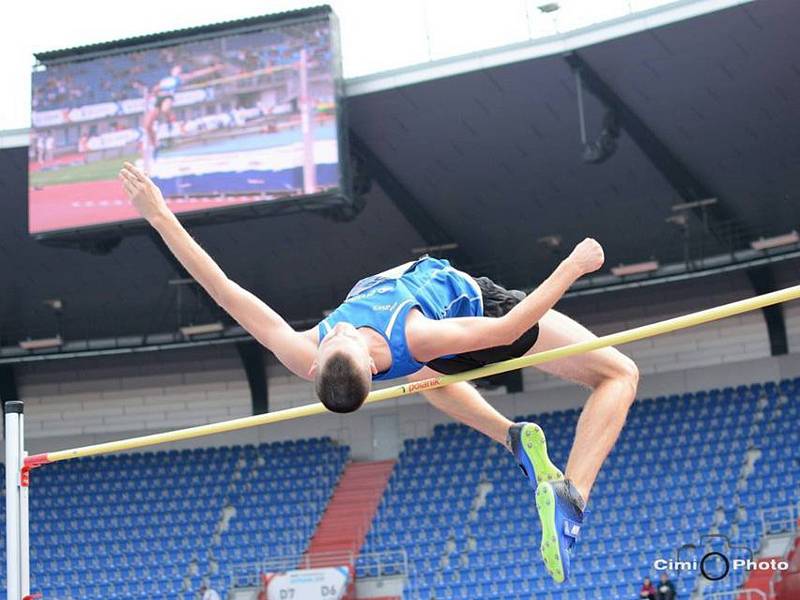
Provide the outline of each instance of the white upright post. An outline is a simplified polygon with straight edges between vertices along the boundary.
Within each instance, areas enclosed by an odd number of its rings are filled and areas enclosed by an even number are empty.
[[[24,599],[30,596],[30,558],[29,535],[29,486],[27,480],[20,488],[20,579],[21,597]],[[20,442],[20,472],[24,463],[24,458],[28,455],[24,450],[24,415],[20,414],[19,436]]]
[[[21,503],[20,470],[22,458],[20,452],[22,442],[20,432],[20,428],[23,411],[23,403],[19,401],[5,402],[5,434],[6,524],[7,582],[7,600],[19,600],[23,597],[21,585],[21,562],[20,533]]]
[[[303,152],[303,190],[305,194],[312,194],[317,191],[316,168],[316,162],[314,152],[314,135],[313,130],[314,126],[313,119],[314,108],[309,90],[308,73],[308,60],[307,51],[304,47],[300,52],[299,71],[299,108],[301,115],[301,124]]]

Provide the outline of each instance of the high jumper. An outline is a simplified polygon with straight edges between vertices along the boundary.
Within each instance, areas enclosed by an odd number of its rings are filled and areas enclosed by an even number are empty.
[[[474,277],[452,267],[447,260],[425,257],[358,281],[339,307],[312,329],[297,332],[269,306],[231,280],[188,233],[169,209],[158,187],[133,164],[126,162],[118,175],[128,196],[140,214],[157,232],[187,271],[225,311],[299,377],[313,381],[318,398],[329,410],[343,414],[357,410],[370,392],[371,381],[407,377],[413,381],[426,379],[437,373],[457,373],[509,359],[596,339],[584,326],[552,308],[577,279],[600,268],[605,260],[601,245],[588,237],[530,294],[504,288],[485,277]],[[534,489],[538,514],[542,525],[541,553],[547,570],[559,584],[569,578],[571,558],[590,493],[602,465],[617,440],[637,391],[638,369],[633,361],[611,346],[536,366],[545,372],[592,389],[579,419],[572,447],[564,473],[549,460],[544,432],[534,423],[513,423],[494,409],[468,381],[422,391],[434,407],[508,447]]]

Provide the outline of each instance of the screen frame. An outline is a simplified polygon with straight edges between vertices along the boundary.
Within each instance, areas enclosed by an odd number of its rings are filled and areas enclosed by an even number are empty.
[[[327,20],[330,31],[334,96],[336,105],[335,116],[339,165],[339,184],[336,188],[317,193],[286,198],[255,200],[249,203],[234,206],[192,210],[175,214],[181,222],[194,225],[225,223],[257,217],[276,216],[306,211],[352,214],[354,205],[351,188],[349,149],[339,23],[338,19],[329,5],[314,7],[150,35],[56,51],[36,53],[33,73],[42,68],[106,58],[138,51],[158,49],[183,44],[260,31],[278,27]],[[60,245],[74,244],[82,246],[93,239],[104,239],[139,234],[150,227],[144,219],[136,218],[120,221],[112,221],[38,232],[30,232],[30,223],[26,228],[31,238]]]

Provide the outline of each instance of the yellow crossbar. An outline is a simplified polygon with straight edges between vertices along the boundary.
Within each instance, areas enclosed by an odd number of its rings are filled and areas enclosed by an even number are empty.
[[[444,375],[425,380],[401,384],[371,392],[364,403],[374,403],[459,382],[485,377],[569,357],[607,347],[620,345],[680,330],[800,298],[800,285],[681,316],[574,344],[501,362],[477,369],[453,375]],[[29,468],[44,464],[71,459],[131,450],[155,445],[234,431],[306,417],[327,412],[323,405],[315,403],[269,413],[160,433],[30,456],[26,458],[26,464]]]

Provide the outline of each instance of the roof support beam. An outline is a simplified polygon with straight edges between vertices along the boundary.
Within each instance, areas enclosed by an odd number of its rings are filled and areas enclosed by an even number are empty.
[[[19,400],[18,390],[16,382],[15,374],[13,365],[8,364],[4,365],[0,365],[0,401],[4,404],[6,402]]]
[[[431,246],[439,246],[454,243],[455,239],[430,213],[402,182],[391,171],[362,139],[352,129],[348,132],[351,151],[362,163],[366,171],[378,184],[392,202],[425,242]],[[456,248],[451,253],[451,257],[462,265],[470,264],[469,256],[460,248]]]
[[[656,135],[640,117],[630,109],[618,95],[592,68],[576,51],[565,55],[565,60],[572,69],[580,74],[582,81],[593,95],[616,114],[618,123],[628,134],[685,203],[720,197],[707,187]],[[723,203],[720,198],[720,202],[708,207],[708,228],[720,243],[730,247],[731,224],[742,230],[742,224],[730,208]],[[699,207],[692,210],[701,219],[705,218]],[[740,246],[743,240],[739,239],[734,243],[734,247]]]
[[[247,377],[251,394],[252,414],[255,415],[269,412],[269,402],[268,383],[265,360],[265,349],[259,342],[240,342],[236,344],[237,350]]]
[[[19,400],[18,388],[16,382],[14,365],[10,364],[4,364],[0,366],[0,402],[3,408],[3,416],[5,413],[5,407],[7,402],[15,401]],[[5,419],[3,419],[2,430],[5,438]]]
[[[788,343],[784,313],[782,304],[777,304],[762,309],[767,326],[770,344],[771,355],[776,356],[788,354]],[[778,289],[775,283],[773,269],[768,265],[748,269],[746,273],[756,294],[768,293]]]
[[[523,381],[522,370],[516,370],[476,380],[476,384],[479,388],[485,385],[490,388],[499,386],[505,387],[508,394],[524,392],[524,385]]]

